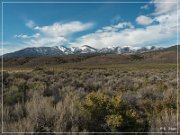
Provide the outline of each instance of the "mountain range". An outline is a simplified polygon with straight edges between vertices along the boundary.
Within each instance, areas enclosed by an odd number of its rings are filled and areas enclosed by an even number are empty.
[[[34,57],[47,56],[51,57],[56,56],[73,55],[82,55],[99,54],[134,54],[148,52],[163,50],[167,49],[168,48],[157,47],[153,46],[143,47],[136,49],[138,48],[128,47],[121,47],[117,46],[104,48],[98,49],[92,47],[88,45],[84,45],[80,47],[68,47],[70,48],[63,46],[43,47],[30,47],[26,48],[10,53],[4,54],[3,57],[6,58],[23,57]]]

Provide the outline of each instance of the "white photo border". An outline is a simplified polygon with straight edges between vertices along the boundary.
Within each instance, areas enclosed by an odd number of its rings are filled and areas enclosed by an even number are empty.
[[[70,133],[74,134],[78,133],[89,134],[87,133],[98,134],[104,134],[102,133],[113,134],[126,133],[131,134],[144,133],[148,133],[152,134],[157,133],[162,134],[162,133],[166,134],[177,133],[177,134],[179,133],[178,130],[179,122],[178,124],[179,102],[178,103],[179,99],[178,95],[179,93],[179,88],[179,64],[178,59],[179,61],[178,55],[179,51],[178,53],[179,37],[179,26],[178,28],[179,20],[178,21],[179,14],[178,10],[179,6],[179,0],[175,1],[177,2],[152,2],[155,3],[176,3],[177,5],[177,125],[176,129],[177,128],[176,132],[4,132],[3,129],[3,31],[4,33],[3,24],[3,18],[4,14],[3,13],[3,5],[6,4],[11,4],[15,3],[24,4],[53,4],[51,3],[60,4],[99,4],[103,3],[106,4],[128,4],[145,3],[143,4],[152,3],[150,2],[134,1],[128,2],[124,1],[120,2],[116,1],[108,2],[103,1],[105,2],[96,1],[98,2],[79,2],[81,1],[73,2],[56,2],[58,1],[51,2],[45,1],[47,2],[30,2],[32,1],[23,2],[3,2],[2,0],[1,5],[2,12],[1,19],[2,26],[1,30],[2,34],[1,41],[1,66],[2,71],[1,69],[2,88],[2,92],[1,90],[2,98],[1,102],[2,104],[2,116],[1,122],[2,126],[1,131],[3,134],[10,134],[8,133],[15,134],[21,134],[28,133],[26,134],[39,133],[46,134],[53,133],[58,134],[66,133]]]

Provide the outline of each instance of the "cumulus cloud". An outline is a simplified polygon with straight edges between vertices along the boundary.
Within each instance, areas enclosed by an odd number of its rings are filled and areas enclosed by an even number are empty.
[[[96,31],[99,32],[109,32],[107,31],[111,32],[109,31],[115,31],[113,32],[121,30],[125,28],[134,28],[134,26],[129,22],[121,22],[115,25],[110,26],[106,26],[99,30]]]
[[[149,26],[145,28],[131,29],[126,29],[120,32],[107,32],[97,33],[97,32],[92,34],[86,35],[80,38],[77,42],[73,43],[72,42],[72,46],[80,46],[86,44],[87,44],[96,48],[101,48],[111,46],[111,47],[114,46],[143,46],[144,44],[153,43],[157,43],[157,42],[167,38],[169,38],[174,35],[169,31],[167,29],[166,33],[162,33],[161,31],[162,31],[161,27],[158,26],[160,25],[156,25],[154,26]]]
[[[26,25],[31,28],[32,28],[32,30],[39,32],[33,35],[28,35],[24,34],[14,35],[15,38],[19,38],[24,39],[23,42],[23,44],[30,46],[50,46],[61,45],[65,43],[68,43],[68,39],[70,38],[72,34],[83,31],[87,30],[93,27],[94,24],[90,22],[88,23],[83,23],[79,21],[75,21],[64,23],[57,22],[51,25],[45,26],[36,26],[34,25],[34,21],[29,21]]]
[[[155,8],[153,12],[147,16],[146,16],[142,15],[136,18],[137,23],[138,23],[144,26],[143,28],[134,28],[134,26],[128,27],[124,27],[126,23],[126,22],[111,26],[106,26],[100,29],[93,33],[88,34],[81,37],[75,42],[71,43],[72,46],[80,46],[86,44],[96,48],[99,48],[111,46],[142,46],[149,44],[155,45],[160,44],[164,46],[171,44],[175,44],[176,42],[176,38],[177,32],[180,32],[180,26],[177,22],[177,11],[176,4],[174,3],[165,3],[168,2],[176,2],[166,0],[164,4],[162,0],[161,3],[154,3],[156,2],[160,2],[160,0],[159,1],[155,0],[153,0],[151,4],[147,4],[149,6],[153,4]],[[154,24],[151,22],[155,21],[156,23]],[[179,29],[179,31],[177,31],[177,26]],[[179,8],[178,12],[180,12]]]
[[[79,21],[74,21],[65,23],[57,22],[51,25],[45,26],[35,26],[33,21],[25,26],[27,26],[40,34],[36,39],[34,35],[29,36],[21,34],[19,35],[15,35],[16,38],[23,38],[26,45],[33,46],[31,45],[40,46],[49,46],[65,44],[71,44],[71,46],[81,46],[87,44],[91,46],[96,48],[100,48],[112,46],[141,46],[149,44],[153,44],[155,45],[159,43],[163,43],[163,45],[167,45],[168,43],[162,42],[168,39],[170,40],[176,37],[177,31],[177,27],[180,27],[177,23],[177,13],[176,4],[172,3],[155,3],[161,0],[153,0],[151,4],[144,5],[143,9],[144,9],[153,4],[155,8],[153,12],[147,16],[143,15],[137,17],[135,21],[139,24],[143,25],[143,28],[137,28],[130,22],[119,22],[118,19],[112,23],[114,25],[105,26],[96,30],[92,33],[87,34],[77,38],[72,42],[69,40],[73,34],[79,32],[87,30],[93,27],[94,24],[90,22],[88,23],[83,23]],[[157,23],[152,23],[155,21]],[[178,11],[179,13],[179,8]]]
[[[25,44],[29,46],[53,46],[62,44],[66,42],[68,40],[63,37],[42,37],[38,39],[31,39],[27,41],[24,41]]]
[[[76,42],[72,43],[71,42],[72,46],[80,46],[86,44],[96,48],[99,48],[111,46],[143,46],[148,44],[152,44],[157,45],[158,43],[163,42],[163,45],[168,45],[168,42],[164,42],[162,41],[169,40],[173,39],[175,44],[176,43],[176,39],[177,29],[179,26],[177,23],[177,15],[175,11],[174,12],[170,12],[167,14],[156,16],[152,19],[158,23],[146,26],[143,28],[133,28],[133,26],[125,28],[120,31],[116,29],[117,25],[120,28],[124,28],[119,26],[124,26],[121,24],[125,24],[127,23],[122,23],[109,27],[111,26],[102,27],[104,28],[100,29],[93,33],[85,35],[78,39]]]
[[[153,19],[149,17],[142,15],[138,17],[137,16],[136,21],[137,23],[143,25],[148,25],[152,23],[153,21]]]
[[[177,11],[177,1],[179,0],[152,0],[152,4],[153,2],[155,7],[155,12],[152,14],[156,15],[160,15],[168,13],[175,10]]]
[[[83,31],[89,29],[93,26],[93,23],[84,23],[77,21],[71,21],[73,22],[63,23],[54,23],[53,25],[38,27],[40,26],[37,26],[33,29],[38,30],[43,33],[47,35],[56,36],[67,36],[73,34],[73,33]]]

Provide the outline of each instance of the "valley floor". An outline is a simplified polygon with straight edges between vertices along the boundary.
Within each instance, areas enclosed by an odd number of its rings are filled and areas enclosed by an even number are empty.
[[[3,101],[4,106],[3,111],[4,131],[11,132],[177,132],[177,112],[178,114],[177,108],[177,64],[170,63],[160,64],[154,63],[144,64],[140,63],[134,64],[88,64],[78,63],[74,64],[70,63],[65,63],[67,64],[39,66],[34,67],[30,66],[22,66],[4,67],[3,78]]]

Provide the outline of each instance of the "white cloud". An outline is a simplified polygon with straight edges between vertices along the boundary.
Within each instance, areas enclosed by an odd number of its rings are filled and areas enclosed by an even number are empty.
[[[102,30],[97,30],[97,32],[109,32],[107,31],[111,32],[109,31],[115,31],[113,32],[121,30],[125,28],[134,28],[134,26],[129,22],[123,22],[116,24],[117,25],[106,26],[101,29]]]
[[[160,15],[168,13],[175,10],[177,11],[177,3],[175,3],[179,0],[152,0],[152,4],[153,2],[155,7],[155,12],[152,14],[156,15]]]
[[[148,26],[147,28],[131,29],[126,29],[120,32],[109,32],[95,33],[84,36],[80,38],[77,42],[71,44],[74,46],[80,46],[86,44],[96,48],[101,48],[111,46],[143,46],[144,44],[153,43],[157,43],[157,42],[172,36],[174,35],[171,32],[167,31],[167,33],[161,33],[161,29],[158,25],[156,26]]]
[[[86,44],[96,48],[99,48],[111,46],[143,46],[148,44],[157,45],[157,44],[165,46],[169,45],[174,44],[176,43],[177,27],[179,27],[179,31],[177,32],[180,32],[180,26],[177,22],[177,13],[176,4],[172,3],[152,3],[150,4],[154,4],[155,8],[154,12],[150,14],[148,14],[154,18],[151,18],[143,15],[138,17],[137,17],[136,21],[140,24],[144,25],[144,28],[122,27],[123,29],[120,30],[115,27],[119,26],[120,29],[123,23],[119,24],[120,25],[107,26],[100,29],[93,33],[85,35],[81,37],[75,42],[71,43],[72,46],[80,46]],[[153,25],[152,23],[153,21],[157,22]],[[161,1],[154,0],[154,2],[159,2]],[[167,1],[167,0],[164,2],[173,2],[171,1]],[[180,12],[179,8],[177,12]],[[180,15],[179,18],[180,20]]]
[[[33,35],[28,35],[24,34],[14,35],[15,39],[16,38],[28,39],[31,38],[37,38],[41,36],[39,35],[41,34],[37,33]]]
[[[119,23],[113,27],[117,28],[115,29],[128,28],[134,28],[134,26],[129,22],[122,22],[124,23]]]
[[[54,23],[53,25],[40,27],[38,26],[37,26],[33,29],[38,30],[43,33],[47,35],[54,36],[67,36],[73,34],[73,33],[83,31],[89,29],[93,26],[93,23],[84,23],[77,21],[71,21],[73,22],[65,23]]]
[[[137,16],[136,21],[137,23],[143,25],[148,25],[152,23],[153,21],[153,19],[149,17],[142,15],[138,17]]]
[[[55,23],[51,25],[45,26],[35,26],[35,24],[32,20],[30,21],[29,21],[25,24],[30,28],[32,28],[32,30],[39,32],[33,35],[28,35],[24,34],[14,35],[15,38],[19,38],[23,39],[22,42],[27,46],[50,46],[61,45],[68,42],[68,40],[71,36],[73,34],[82,31],[84,31],[91,28],[94,24],[90,22],[88,23],[83,23],[79,21],[75,21],[64,23]]]
[[[21,48],[27,47],[29,46],[27,46],[23,44],[23,45],[16,42],[12,42],[14,43],[5,41],[3,43],[3,48],[2,45],[2,40],[0,43],[1,48],[0,49],[1,55],[12,52],[17,51]]]
[[[162,41],[170,40],[176,36],[177,32],[177,27],[180,27],[177,23],[177,13],[176,6],[173,2],[172,4],[168,3],[154,3],[158,0],[153,0],[152,4],[154,4],[155,8],[154,12],[146,16],[142,15],[136,18],[136,22],[144,26],[144,28],[136,28],[129,22],[122,22],[115,25],[111,25],[103,27],[97,30],[93,33],[87,34],[78,38],[73,42],[71,42],[71,46],[80,46],[86,44],[96,48],[99,48],[111,46],[141,46],[154,43],[154,45],[161,43],[164,43],[165,46],[169,43]],[[65,44],[70,43],[69,39],[72,34],[90,29],[93,25],[93,23],[83,23],[79,21],[75,21],[64,23],[55,23],[51,25],[45,26],[35,26],[33,21],[26,25],[41,34],[36,39],[33,35],[31,36],[21,34],[15,36],[18,38],[23,38],[25,45],[32,46],[51,46]],[[147,4],[149,5],[144,5],[144,9],[151,5]],[[152,24],[153,21],[157,22],[156,24]]]
[[[35,25],[34,21],[32,20],[28,20],[25,25],[30,28],[33,28]]]
[[[68,42],[66,41],[68,40],[63,37],[42,37],[38,39],[32,39],[28,41],[24,41],[25,44],[31,46],[51,46],[60,45],[64,43],[64,42]]]
[[[127,27],[123,29],[120,31],[116,29],[117,26],[121,27],[123,23],[119,24],[119,25],[110,26],[102,27],[104,28],[98,30],[94,33],[88,34],[81,37],[75,42],[70,44],[73,46],[80,46],[86,44],[96,48],[99,48],[111,46],[143,46],[148,44],[152,44],[156,45],[163,42],[164,47],[170,43],[165,41],[174,39],[173,43],[176,43],[177,26],[178,26],[180,31],[180,25],[177,24],[177,16],[176,11],[173,12],[169,12],[168,14],[160,15],[154,17],[153,20],[157,22],[156,24],[146,26],[143,28],[139,28]]]

